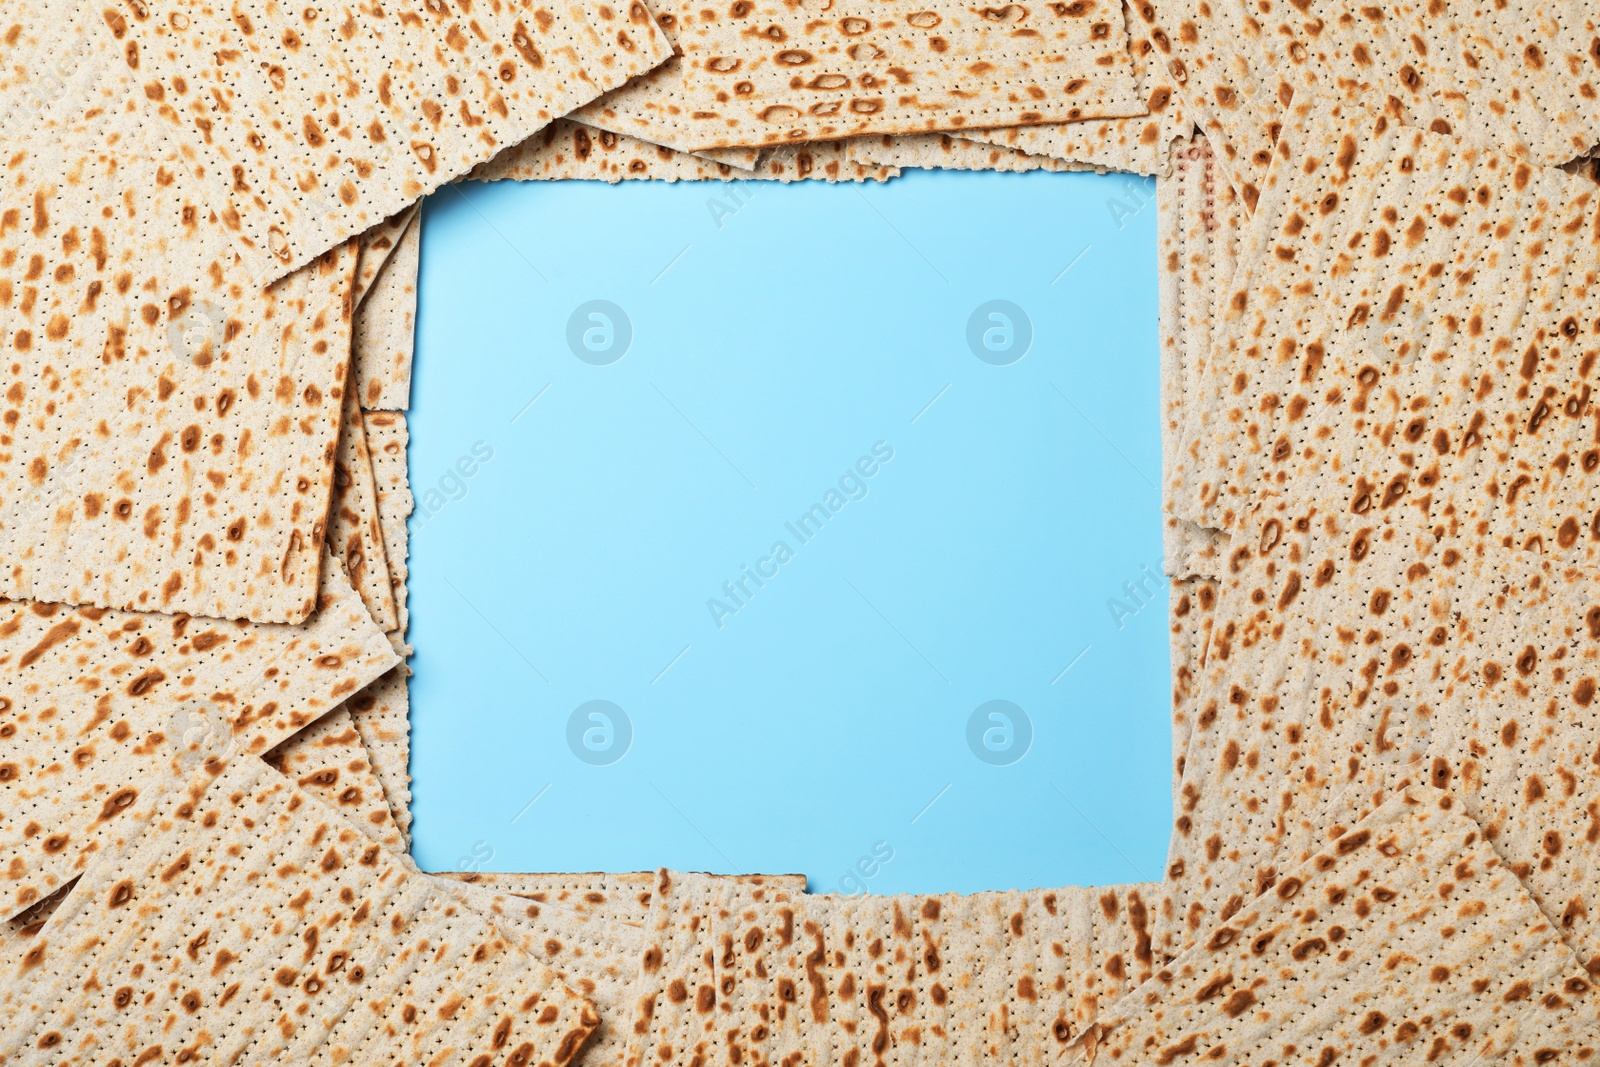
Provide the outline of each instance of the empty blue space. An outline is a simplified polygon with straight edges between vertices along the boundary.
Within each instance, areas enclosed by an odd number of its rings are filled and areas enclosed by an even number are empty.
[[[1121,175],[910,172],[886,184],[506,182],[449,186],[426,203],[409,458],[417,509],[410,523],[414,850],[424,869],[799,871],[815,891],[926,892],[1157,880],[1161,876],[1171,814],[1167,584],[1160,576],[1160,461],[1154,183]]]

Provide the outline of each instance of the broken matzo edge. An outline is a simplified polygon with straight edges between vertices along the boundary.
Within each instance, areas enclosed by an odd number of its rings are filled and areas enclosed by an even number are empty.
[[[448,872],[439,875],[504,894],[527,898],[590,917],[642,927],[648,917],[656,871],[621,873],[590,872],[570,873]],[[806,892],[805,875],[698,875],[713,880],[755,885],[765,885],[794,897]]]
[[[348,708],[372,768],[397,827],[409,848],[410,810],[411,797],[409,767],[410,742],[408,669],[401,663],[348,700]]]
[[[360,257],[353,293],[353,301],[357,309],[369,291],[372,284],[394,250],[400,238],[420,210],[419,204],[405,209],[361,234],[359,239]]]
[[[77,879],[73,879],[27,909],[0,923],[0,968],[10,968],[21,963],[23,955],[31,945],[32,940],[77,884]]]
[[[1062,172],[1090,170],[1093,166],[1040,156],[1033,156],[1011,148],[977,142],[948,134],[911,134],[907,135],[878,135],[852,138],[845,142],[853,159],[861,163],[906,168],[1024,172],[1038,170]]]
[[[802,179],[841,180],[884,180],[898,173],[895,168],[862,163],[851,159],[847,142],[814,142],[780,147],[764,152],[761,161],[744,170],[642,141],[637,138],[563,119],[555,122],[540,133],[476,168],[468,177],[477,180],[600,180],[613,183],[624,180],[774,180],[782,182]]]
[[[405,835],[399,830],[347,704],[333,710],[264,754],[266,762],[330,808],[342,814],[370,838],[397,854],[408,850]]]

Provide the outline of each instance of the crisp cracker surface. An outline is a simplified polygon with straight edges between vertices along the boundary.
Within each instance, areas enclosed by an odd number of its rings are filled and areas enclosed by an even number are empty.
[[[654,888],[635,994],[628,1062],[689,1063],[718,1049],[735,1062],[1038,1062],[1063,1055],[1103,1009],[1151,976],[1165,959],[1156,957],[1152,926],[1166,904],[1161,886],[1138,885],[920,896],[791,895],[775,887],[662,871]]]
[[[1594,1056],[1600,1019],[1591,979],[1455,799],[1439,790],[1419,786],[1404,792],[1337,837],[1226,921],[1207,927],[1198,944],[1111,1008],[1076,1044],[1074,1062],[1197,1064],[1201,1063],[1336,1062],[1370,1054],[1384,1061],[1457,1064],[1581,1062]]]
[[[370,759],[347,703],[320,718],[265,754],[262,759],[330,808],[338,812],[369,837],[395,853],[405,853],[409,844],[395,822],[383,789],[372,768]]]
[[[352,342],[352,363],[355,395],[365,410],[404,410],[409,408],[420,258],[421,216],[417,211],[399,234],[395,247],[376,276],[355,314]]]
[[[218,215],[256,279],[269,283],[371,227],[510,144],[530,136],[550,121],[662,62],[671,50],[641,0],[619,6],[552,3],[531,9],[520,4],[451,4],[442,0],[380,5],[304,4],[287,10],[271,0],[242,0],[226,10],[198,0],[166,0],[151,6],[139,0],[122,13],[111,8],[106,20],[129,64],[138,63],[145,125],[182,146],[207,207]]]
[[[198,775],[142,824],[131,824],[35,937],[0,999],[0,1056],[6,1063],[71,1063],[167,1054],[201,1062],[273,1061],[301,1063],[469,1061],[480,1053],[555,1065],[569,1063],[599,1022],[591,1006],[494,929],[254,756],[241,753]]]
[[[773,180],[781,182],[806,179],[828,180],[884,180],[898,173],[897,169],[856,160],[849,148],[850,142],[815,142],[779,147],[753,155],[745,169],[646,142],[638,138],[563,119],[551,124],[544,131],[476,168],[469,177],[478,180],[599,180],[611,183],[627,180]]]
[[[65,5],[54,16],[4,27],[4,99],[39,102],[0,136],[7,163],[4,219],[0,229],[0,332],[12,357],[0,363],[6,424],[0,447],[0,596],[276,622],[302,621],[315,605],[350,334],[355,247],[335,246],[267,290],[254,283],[174,145],[127,117],[144,97],[116,42],[88,5]]]
[[[348,584],[335,574],[312,621],[297,626],[256,624],[21,602],[0,603],[0,865],[8,872],[0,914],[15,915],[85,870],[126,826],[151,818],[164,793],[182,784],[197,766],[230,750],[257,756],[330,711],[394,664],[397,657]]]
[[[765,146],[876,133],[915,133],[1141,113],[1144,109],[1132,70],[1121,12],[1107,0],[1077,0],[1071,3],[975,7],[905,0],[861,6],[785,4],[769,0],[743,0],[720,10],[684,1],[664,9],[661,19],[682,54],[658,70],[576,112],[579,121],[685,151],[736,146]]]

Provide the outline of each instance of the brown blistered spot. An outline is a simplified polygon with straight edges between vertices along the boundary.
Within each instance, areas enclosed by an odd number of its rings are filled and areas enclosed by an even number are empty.
[[[1320,954],[1328,949],[1326,940],[1320,937],[1313,937],[1304,940],[1291,949],[1291,956],[1297,961],[1303,961],[1312,956]]]
[[[534,68],[542,68],[543,63],[542,56],[534,46],[532,38],[524,23],[519,20],[514,27],[512,40],[514,46],[522,58]]]
[[[1228,972],[1214,977],[1198,989],[1194,998],[1197,1003],[1203,1003],[1221,994],[1234,980],[1232,973]]]
[[[132,696],[143,696],[150,692],[158,683],[165,680],[166,676],[162,671],[156,668],[150,668],[132,680],[128,685],[126,691]]]
[[[1335,843],[1335,850],[1341,855],[1346,855],[1362,847],[1370,841],[1371,832],[1368,828],[1342,835]]]
[[[131,787],[125,787],[112,794],[103,804],[99,819],[103,821],[116,816],[131,806],[137,798],[137,790]]]

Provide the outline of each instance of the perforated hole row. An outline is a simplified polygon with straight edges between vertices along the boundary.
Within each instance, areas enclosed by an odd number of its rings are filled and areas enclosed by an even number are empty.
[[[137,86],[109,29],[75,21],[67,55],[75,56],[85,93],[47,111],[28,135],[14,200],[18,211],[0,238],[0,335],[10,355],[0,360],[6,403],[0,450],[14,492],[5,492],[6,595],[262,619],[300,618],[311,609],[331,472],[331,454],[349,325],[340,314],[353,257],[335,257],[267,293],[260,292],[229,252],[217,218],[196,203],[158,122],[144,122],[133,102]],[[283,336],[285,314],[296,326]]]
[[[1304,499],[1389,521],[1418,512],[1446,532],[1491,537],[1509,547],[1584,557],[1590,550],[1586,524],[1600,502],[1582,466],[1592,408],[1584,393],[1600,322],[1600,304],[1581,276],[1592,234],[1593,187],[1558,172],[1537,170],[1491,153],[1456,153],[1447,141],[1377,120],[1358,138],[1333,121],[1295,142],[1294,184],[1267,197],[1255,229],[1256,268],[1236,281],[1225,339],[1229,356],[1206,369],[1207,389],[1220,399],[1209,408],[1202,466],[1221,475],[1213,496],[1214,522],[1230,524],[1257,488],[1290,489]],[[1351,203],[1351,189],[1365,190],[1361,203]]]
[[[1112,1013],[1099,1037],[1099,1054],[1115,1062],[1135,1053],[1154,1058],[1209,1057],[1251,1062],[1281,1058],[1338,1060],[1358,1050],[1374,1062],[1397,1058],[1464,1063],[1491,1053],[1530,1062],[1591,1058],[1594,1010],[1586,1001],[1589,982],[1476,830],[1446,794],[1422,788],[1392,801],[1285,879]]]
[[[665,59],[664,43],[642,5],[538,8],[526,1],[478,6],[429,0],[420,5],[368,6],[246,4],[223,12],[202,2],[129,3],[112,24],[139,49],[152,110],[195,161],[192,172],[206,185],[206,202],[232,231],[257,276],[271,281],[384,219],[434,188],[577,106]]]
[[[988,15],[947,3],[899,2],[862,9],[720,0],[714,5],[683,0],[661,18],[683,53],[680,59],[572,116],[578,120],[688,151],[743,144],[775,144],[874,133],[907,133],[1141,113],[1144,109],[1132,71],[1120,11],[1107,0],[1088,0],[1061,8],[988,8]],[[970,77],[952,95],[950,70],[963,63]],[[928,117],[927,108],[938,105],[938,117]]]

